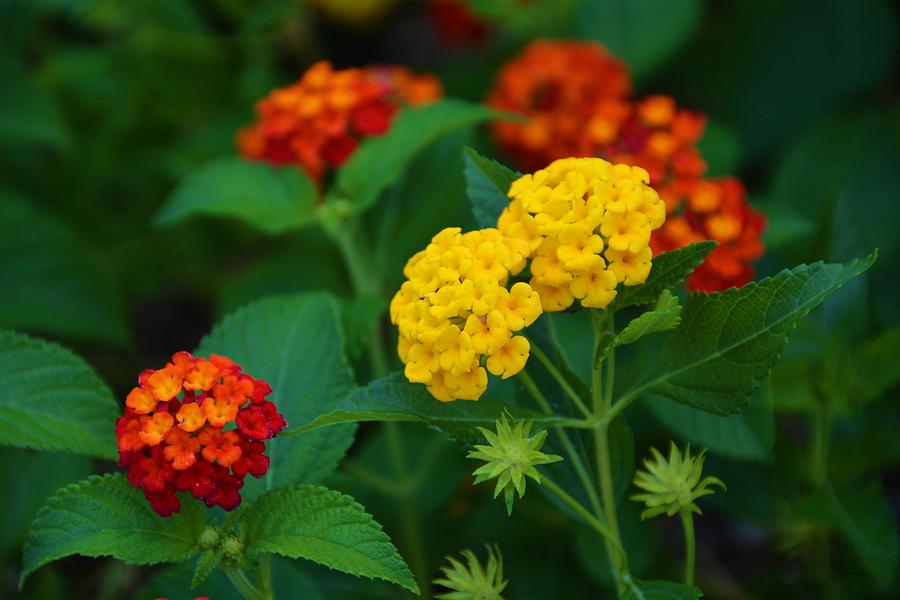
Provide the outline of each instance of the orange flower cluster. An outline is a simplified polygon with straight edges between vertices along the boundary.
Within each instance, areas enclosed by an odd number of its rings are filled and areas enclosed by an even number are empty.
[[[595,156],[596,144],[585,133],[585,124],[599,114],[616,118],[627,108],[626,99],[631,90],[631,81],[625,64],[610,54],[599,43],[567,41],[556,42],[536,41],[525,48],[521,55],[501,68],[493,90],[487,100],[488,104],[500,110],[522,113],[529,119],[524,122],[500,121],[494,125],[494,133],[500,145],[513,156],[522,169],[534,172],[558,158]]]
[[[231,359],[213,354],[209,359],[195,358],[189,352],[177,352],[163,369],[142,371],[137,386],[127,395],[125,413],[115,424],[121,466],[128,468],[127,475],[132,485],[141,489],[155,511],[166,517],[181,510],[177,491],[187,491],[209,505],[233,511],[241,502],[240,490],[247,473],[259,478],[268,471],[269,459],[265,454],[265,440],[273,437],[287,426],[285,420],[266,396],[272,391],[269,385],[246,374]]]
[[[705,179],[707,165],[697,147],[705,127],[704,115],[678,107],[671,97],[656,94],[637,101],[629,101],[630,79],[622,64],[597,44],[537,41],[502,69],[488,101],[494,107],[524,114],[530,119],[525,123],[505,121],[494,126],[496,140],[517,162],[519,167],[530,170],[564,157],[600,157],[612,162],[640,166],[650,174],[650,184],[666,203],[667,217],[664,225],[653,233],[651,244],[654,254],[706,239],[719,241],[719,245],[686,283],[691,290],[716,291],[748,283],[755,273],[751,263],[763,254],[761,235],[766,223],[763,216],[747,204],[745,190],[735,178]]]
[[[344,163],[364,138],[386,133],[397,110],[404,106],[422,104],[439,98],[442,92],[439,81],[431,75],[417,75],[403,66],[382,66],[336,70],[326,61],[311,66],[297,83],[274,90],[256,104],[257,122],[239,131],[237,138],[240,153],[249,159],[266,161],[275,165],[298,164],[315,180],[320,181],[329,168],[338,167]]]

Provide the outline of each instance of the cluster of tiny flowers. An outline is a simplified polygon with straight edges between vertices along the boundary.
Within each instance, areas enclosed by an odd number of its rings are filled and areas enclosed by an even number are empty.
[[[618,122],[627,107],[626,99],[631,89],[631,82],[625,63],[610,54],[598,42],[536,41],[527,46],[521,54],[501,68],[487,102],[496,109],[524,114],[528,118],[523,123],[505,120],[495,123],[493,130],[499,145],[513,157],[522,169],[535,170],[558,158],[574,156],[595,156],[597,144],[586,131],[603,129],[601,121]]]
[[[480,19],[465,2],[458,0],[429,0],[427,6],[428,17],[443,43],[453,46],[476,46],[486,41],[489,31],[487,24]]]
[[[666,217],[665,205],[648,182],[648,173],[641,168],[622,164],[614,165],[599,158],[570,158],[555,161],[545,168],[523,176],[511,184],[509,192],[510,202],[499,218],[498,229],[511,240],[510,244],[515,250],[531,259],[531,286],[539,294],[544,312],[565,311],[577,298],[583,307],[604,308],[616,297],[618,284],[631,286],[643,283],[650,272],[652,255],[649,245],[652,231],[661,227]]]
[[[529,170],[563,157],[600,157],[615,163],[636,165],[647,171],[650,183],[665,202],[668,218],[666,224],[653,234],[651,248],[654,253],[679,248],[693,242],[712,239],[720,244],[687,282],[690,290],[715,291],[746,284],[755,274],[751,263],[763,254],[761,237],[765,219],[747,203],[743,188],[735,178],[706,179],[707,164],[696,146],[705,129],[705,116],[677,106],[671,96],[653,95],[637,101],[629,100],[630,81],[623,67],[610,89],[609,76],[597,68],[583,73],[575,66],[587,50],[585,45],[562,41],[535,44],[505,66],[489,99],[494,105],[530,117],[526,123],[506,121],[495,125],[496,140],[517,162],[519,167]],[[606,94],[599,99],[581,103],[536,101],[560,85],[575,97],[586,97],[579,89],[606,89]],[[565,68],[548,67],[555,74],[553,86],[547,83],[548,70],[537,60],[542,57],[551,65],[561,63],[578,72],[571,80]],[[593,49],[594,61],[615,61],[599,46]],[[520,94],[509,93],[511,81],[517,83]]]
[[[486,229],[464,233],[458,228],[446,228],[435,236],[427,247],[410,258],[404,269],[406,280],[391,301],[390,314],[399,331],[398,353],[405,366],[405,375],[412,382],[425,384],[436,399],[444,402],[458,399],[477,400],[487,388],[488,372],[506,379],[521,371],[529,357],[530,345],[526,338],[514,334],[535,321],[542,312],[540,299],[530,285],[519,281],[507,289],[506,285],[510,276],[521,272],[527,261],[520,244],[506,238],[496,229]]]
[[[276,165],[295,164],[303,168],[313,179],[320,180],[329,169],[342,165],[365,137],[381,135],[387,131],[396,112],[403,106],[421,104],[437,99],[441,94],[440,82],[431,75],[416,75],[404,67],[382,66],[336,70],[326,61],[313,64],[295,84],[275,90],[256,104],[258,122],[238,132],[238,143],[241,154],[253,160],[263,160]]]
[[[187,352],[177,352],[166,366],[157,370],[146,370],[140,374],[137,386],[127,395],[125,413],[115,424],[121,466],[126,467],[128,480],[134,486],[141,489],[155,511],[166,517],[181,510],[176,491],[188,492],[208,505],[233,511],[241,502],[240,489],[247,474],[260,478],[269,469],[269,459],[265,454],[265,440],[272,438],[286,427],[285,419],[266,398],[272,388],[264,381],[254,379],[228,358],[213,354],[208,359],[196,358]]]

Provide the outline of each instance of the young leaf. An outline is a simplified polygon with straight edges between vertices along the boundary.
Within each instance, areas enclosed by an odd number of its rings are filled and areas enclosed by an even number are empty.
[[[21,587],[27,576],[45,564],[73,554],[91,557],[111,556],[130,564],[145,565],[186,560],[196,551],[196,538],[205,525],[205,510],[202,504],[192,498],[185,498],[180,513],[170,517],[161,517],[154,512],[140,490],[131,486],[122,474],[109,474],[102,476],[92,476],[81,482],[67,486],[51,497],[32,523],[24,551],[23,566],[19,582]]]
[[[643,304],[650,304],[656,302],[663,290],[668,289],[682,282],[706,257],[716,247],[716,242],[707,240],[702,242],[693,243],[687,246],[671,251],[662,253],[653,258],[653,263],[651,271],[645,283],[640,285],[621,289],[611,306],[611,310],[617,310],[629,306]]]
[[[353,498],[320,486],[305,485],[291,488],[283,488],[266,493],[244,511],[239,520],[248,561],[264,553],[275,553],[291,558],[303,558],[334,569],[357,576],[386,580],[418,594],[418,587],[409,569],[379,524]]]
[[[446,432],[454,437],[465,439],[479,426],[491,428],[506,408],[515,416],[532,419],[537,426],[546,426],[559,422],[560,418],[537,416],[534,412],[508,405],[488,396],[476,402],[461,401],[442,403],[434,399],[423,385],[410,383],[401,373],[395,373],[371,382],[368,386],[355,389],[325,412],[305,421],[295,421],[282,436],[302,434],[301,439],[313,430],[341,423],[376,421],[422,422]]]
[[[157,224],[171,223],[196,214],[237,218],[266,233],[276,234],[303,226],[314,219],[318,192],[314,184],[301,169],[294,167],[274,167],[264,163],[251,162],[237,158],[220,158],[204,165],[188,175],[168,199],[156,219]]]
[[[615,346],[630,344],[647,335],[673,329],[680,323],[682,308],[677,297],[667,290],[663,290],[654,309],[644,313],[633,320],[615,337]]]
[[[336,301],[326,294],[300,294],[267,298],[250,304],[225,318],[201,342],[196,354],[203,356],[214,353],[231,357],[249,373],[268,382],[273,390],[270,398],[285,417],[289,428],[308,422],[331,409],[353,387],[353,375],[344,357],[344,338]],[[284,485],[319,482],[332,472],[354,439],[355,426],[340,426],[291,438],[280,436],[266,443],[271,462],[268,473],[260,480],[248,477],[241,494],[248,500],[267,490]]]
[[[642,581],[638,580],[629,584],[629,586],[620,597],[620,600],[697,600],[704,595],[699,588],[692,586],[665,581]]]
[[[119,409],[110,389],[81,358],[61,346],[12,332],[0,330],[0,437],[3,444],[19,447],[84,454],[114,460],[117,456],[114,432],[115,422]]]
[[[28,202],[3,194],[0,198],[0,221],[8,235],[0,236],[0,279],[3,283],[0,299],[0,327],[38,332],[66,338],[94,339],[113,344],[124,344],[129,338],[121,297],[112,278],[102,267],[103,261],[89,251],[68,224],[62,222]]]
[[[721,293],[691,295],[684,310],[682,322],[666,343],[654,367],[648,370],[641,382],[624,396],[632,398],[644,393],[652,392],[715,414],[733,414],[739,412],[748,397],[768,374],[797,322],[847,281],[868,269],[876,258],[872,256],[842,264],[823,264],[801,265],[772,277]]]
[[[381,193],[399,177],[412,157],[434,140],[454,130],[499,117],[498,113],[483,105],[448,99],[415,108],[405,109],[398,114],[388,132],[384,135],[367,139],[354,153],[338,173],[336,183],[336,194],[349,200],[357,212],[361,212],[376,202]]]
[[[223,556],[224,551],[220,548],[205,550],[199,556],[192,576],[190,585],[191,589],[195,589],[204,583],[218,566]]]
[[[466,192],[477,223],[482,228],[497,227],[497,221],[502,211],[509,203],[507,193],[512,182],[519,178],[521,174],[508,168],[496,161],[481,155],[471,148],[465,148],[464,153],[465,166],[464,171],[466,182]]]

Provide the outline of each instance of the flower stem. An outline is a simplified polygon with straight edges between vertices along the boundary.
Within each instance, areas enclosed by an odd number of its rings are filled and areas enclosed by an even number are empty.
[[[624,555],[624,550],[621,546],[618,541],[614,539],[608,528],[602,523],[584,507],[545,475],[541,474],[541,485],[556,495],[568,506],[580,516],[598,533],[607,541],[620,556]]]
[[[559,437],[561,443],[587,494],[593,509],[598,516],[603,516],[602,508],[593,482],[586,467],[577,452],[567,432],[562,427],[558,426],[553,428]],[[518,375],[520,381],[544,413],[548,415],[554,415],[551,407],[530,376],[526,371],[522,370]]]
[[[536,356],[541,363],[554,378],[569,397],[578,410],[587,418],[591,419],[593,415],[583,402],[582,400],[562,374],[545,353],[532,340],[531,347],[532,353]]]
[[[232,567],[225,569],[226,575],[236,589],[245,600],[268,600],[272,596],[264,597],[250,581],[242,570],[236,567]]]
[[[679,514],[683,527],[685,540],[685,560],[684,583],[687,585],[693,585],[694,580],[695,560],[696,549],[693,516],[689,510],[681,510]]]
[[[260,559],[256,571],[255,570],[257,584],[259,585],[259,589],[260,597],[265,600],[270,600],[274,598],[272,580],[271,555],[265,553]]]

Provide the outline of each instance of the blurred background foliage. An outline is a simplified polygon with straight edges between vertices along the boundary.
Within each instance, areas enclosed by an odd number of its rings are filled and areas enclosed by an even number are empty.
[[[162,362],[175,349],[192,348],[219,317],[251,300],[275,293],[321,288],[349,298],[348,276],[333,243],[315,227],[270,238],[236,222],[195,219],[179,226],[153,226],[159,208],[185,174],[211,158],[234,155],[234,133],[252,119],[254,102],[274,87],[293,82],[313,61],[328,58],[337,66],[395,62],[440,75],[447,95],[482,101],[499,65],[536,37],[597,39],[630,64],[639,95],[660,91],[710,116],[701,147],[714,174],[738,174],[769,221],[760,277],[800,262],[849,259],[879,249],[879,262],[804,322],[785,352],[784,362],[740,417],[716,417],[673,403],[646,402],[630,419],[639,456],[672,438],[711,448],[707,470],[727,481],[729,492],[713,497],[698,527],[700,584],[711,598],[814,597],[820,583],[798,549],[828,531],[855,560],[834,560],[839,598],[900,595],[894,576],[897,548],[895,516],[900,506],[900,410],[894,380],[883,375],[897,370],[900,317],[900,119],[897,72],[898,10],[886,0],[532,0],[468,0],[483,24],[472,40],[451,43],[438,34],[428,2],[313,0],[0,0],[0,325],[64,342],[89,360],[122,397],[136,372]],[[393,505],[402,500],[424,525],[424,560],[433,571],[445,554],[497,541],[505,554],[509,598],[590,598],[611,582],[597,541],[548,508],[540,493],[529,494],[510,520],[482,489],[472,489],[462,450],[420,427],[403,428],[414,486],[391,491],[377,477],[389,461],[387,443],[377,428],[365,427],[334,483],[359,498],[410,557],[412,549]],[[483,130],[448,135],[423,152],[367,219],[390,288],[400,281],[404,260],[442,226],[473,223],[464,196],[461,147],[468,144],[498,158]],[[21,543],[30,518],[51,491],[91,470],[111,468],[80,458],[6,449],[0,451],[2,593],[13,593]],[[68,559],[33,576],[22,597],[61,598],[168,597],[187,598],[188,569],[139,570],[113,563]],[[276,585],[304,598],[395,598],[398,591],[287,562]],[[836,397],[830,497],[795,501],[809,485],[809,417],[824,395]],[[635,571],[677,577],[679,549],[675,523],[624,526]],[[557,315],[553,320],[575,370],[587,367],[585,328],[577,315]],[[205,592],[217,600],[234,593],[214,576]],[[828,507],[868,518],[843,524]],[[853,485],[876,477],[885,490]]]

